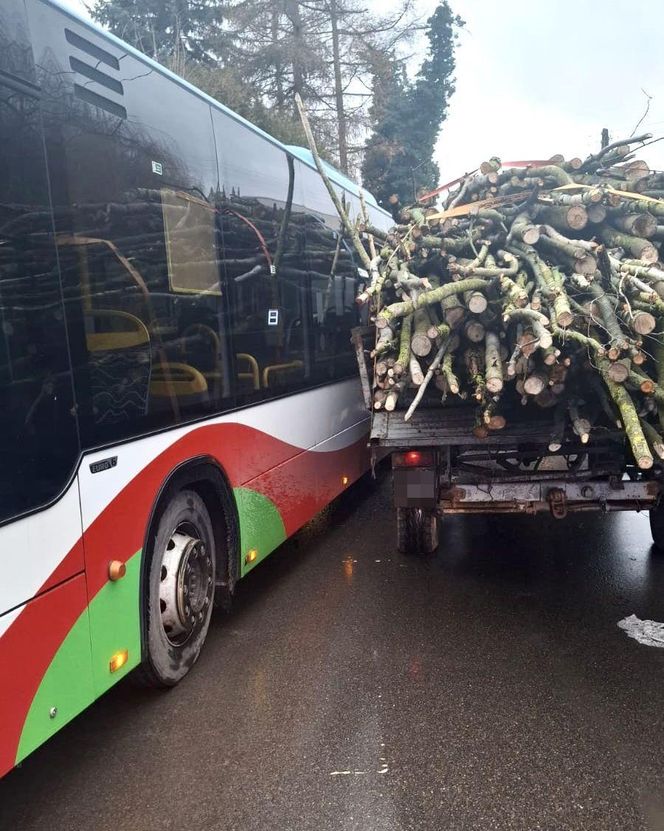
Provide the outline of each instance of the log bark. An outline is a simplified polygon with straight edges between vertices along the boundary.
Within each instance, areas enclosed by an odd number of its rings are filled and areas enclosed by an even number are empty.
[[[398,357],[394,367],[395,373],[401,376],[405,373],[409,366],[410,356],[410,344],[413,320],[413,314],[406,316],[402,321],[400,336],[400,344]]]
[[[645,238],[651,238],[655,236],[657,229],[657,218],[648,213],[636,213],[634,214],[627,214],[620,216],[614,216],[611,221],[614,226],[620,231],[633,236]]]
[[[578,231],[584,229],[588,222],[588,214],[586,208],[582,205],[574,205],[572,206],[561,206],[541,207],[538,211],[537,218],[544,223],[552,226],[558,230],[565,231]]]
[[[600,235],[604,242],[611,247],[618,247],[622,248],[636,258],[646,264],[658,262],[659,254],[657,249],[650,241],[624,233],[604,226],[600,232]]]
[[[614,383],[608,375],[606,364],[602,361],[600,368],[607,388],[620,413],[621,419],[637,465],[641,469],[646,470],[651,468],[653,464],[653,457],[643,433],[634,403],[624,386]]]
[[[502,363],[500,355],[500,342],[498,336],[493,332],[487,331],[485,338],[485,371],[486,387],[489,392],[493,394],[499,393],[503,388],[503,378]]]
[[[379,329],[388,326],[391,321],[411,313],[417,308],[422,308],[427,305],[440,302],[449,296],[462,294],[467,291],[481,290],[486,287],[487,281],[477,278],[468,278],[454,283],[448,283],[430,291],[421,292],[415,303],[411,300],[405,300],[399,303],[394,303],[380,311],[376,319],[376,325]]]

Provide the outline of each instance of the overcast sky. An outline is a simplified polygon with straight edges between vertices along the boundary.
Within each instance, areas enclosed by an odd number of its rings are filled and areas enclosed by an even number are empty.
[[[455,11],[467,21],[457,51],[457,86],[439,142],[438,157],[443,182],[477,166],[481,160],[495,154],[504,160],[544,158],[558,152],[568,156],[583,156],[599,147],[601,128],[607,127],[613,139],[629,136],[646,109],[647,100],[642,89],[652,96],[649,113],[638,131],[664,135],[664,2],[658,0],[527,0],[449,0]],[[664,141],[642,152],[652,167],[664,168]]]
[[[664,2],[660,0],[459,0],[449,0],[452,7],[466,22],[457,50],[457,84],[437,150],[442,183],[474,168],[484,159],[496,154],[505,161],[544,158],[559,152],[568,156],[584,156],[598,148],[602,128],[607,126],[613,139],[630,135],[645,111],[647,99],[642,89],[652,96],[649,113],[638,131],[664,135]],[[664,169],[664,140],[640,153],[655,168]],[[428,14],[436,5],[435,0],[414,0],[421,11]],[[86,14],[81,0],[60,0],[81,13]],[[383,7],[385,0],[368,0]]]

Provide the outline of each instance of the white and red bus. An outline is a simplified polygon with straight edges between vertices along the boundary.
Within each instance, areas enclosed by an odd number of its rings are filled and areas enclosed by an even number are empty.
[[[193,665],[206,638],[214,597],[228,601],[235,583],[365,471],[368,423],[348,337],[358,315],[354,299],[361,275],[328,196],[307,152],[286,147],[120,41],[47,0],[0,0],[0,772],[1,776],[131,670],[137,669],[153,685],[174,686]],[[329,173],[352,214],[359,210],[359,188],[332,169]],[[371,222],[385,229],[391,221],[367,193]]]

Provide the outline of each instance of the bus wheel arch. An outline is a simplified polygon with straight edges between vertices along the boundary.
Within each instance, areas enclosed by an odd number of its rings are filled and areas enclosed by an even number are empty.
[[[144,685],[166,687],[173,686],[186,674],[198,657],[208,632],[213,602],[228,610],[239,571],[239,526],[232,489],[223,471],[213,459],[203,457],[190,460],[174,469],[159,489],[146,531],[141,582],[141,611],[143,664],[137,673],[137,680]]]

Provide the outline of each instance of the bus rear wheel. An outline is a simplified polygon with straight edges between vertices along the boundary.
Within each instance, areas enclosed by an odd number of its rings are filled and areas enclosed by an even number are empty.
[[[146,642],[144,662],[138,672],[140,682],[154,687],[172,687],[184,677],[198,658],[209,629],[215,590],[215,537],[211,519],[203,499],[194,490],[181,490],[173,495],[158,520],[150,549],[147,585],[145,638]]]
[[[421,508],[397,508],[397,547],[400,553],[411,554],[423,553],[429,554],[434,552],[438,546],[438,518],[434,510]]]

